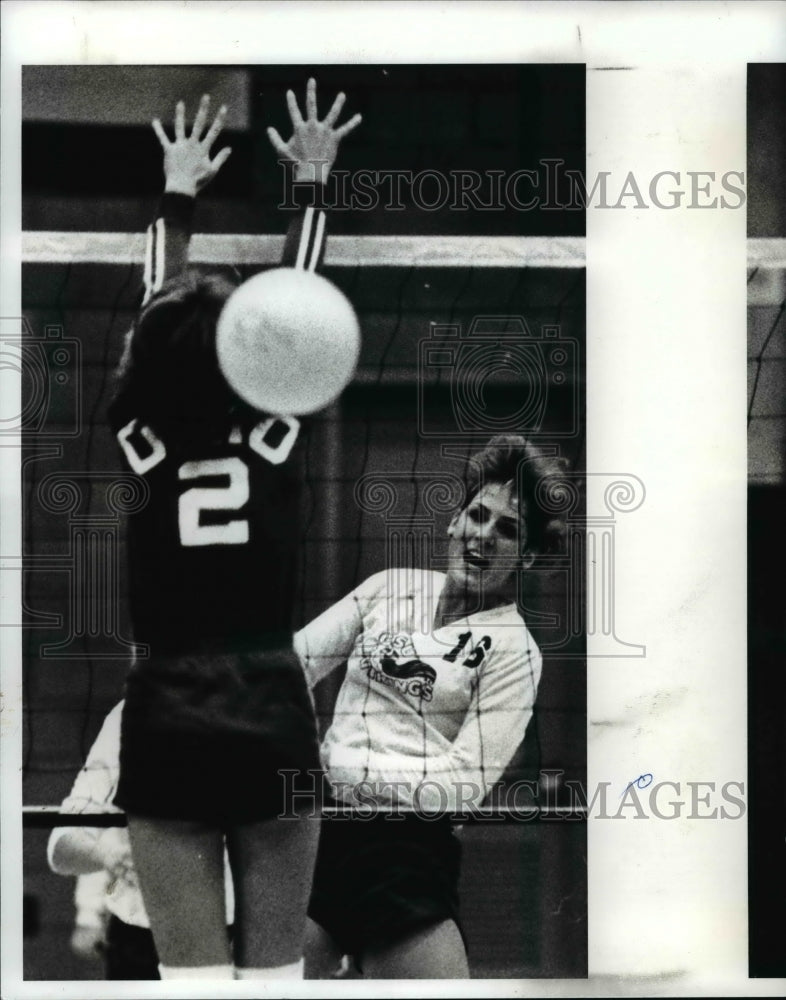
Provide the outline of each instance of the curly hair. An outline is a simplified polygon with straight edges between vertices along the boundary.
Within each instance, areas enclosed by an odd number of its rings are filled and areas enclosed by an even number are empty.
[[[563,551],[566,524],[552,513],[544,510],[537,497],[538,483],[547,478],[564,478],[568,466],[565,459],[544,455],[542,451],[520,434],[504,434],[493,437],[481,451],[471,456],[466,478],[468,504],[484,486],[490,483],[505,483],[513,481],[518,495],[520,519],[526,524],[527,549],[536,554],[542,554]]]

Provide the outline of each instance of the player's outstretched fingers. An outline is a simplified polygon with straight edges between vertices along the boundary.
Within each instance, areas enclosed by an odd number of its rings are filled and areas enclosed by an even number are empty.
[[[222,105],[209,129],[205,135],[202,141],[208,151],[220,133],[223,127],[227,112],[227,107]]]
[[[324,123],[332,127],[337,120],[346,99],[346,95],[342,92],[340,92],[335,99],[333,104],[325,117]]]
[[[176,104],[175,121],[175,139],[180,140],[185,139],[185,106],[182,100]]]
[[[310,78],[307,83],[306,100],[306,111],[308,120],[316,121],[318,116],[317,109],[316,82],[314,78]]]
[[[171,144],[162,126],[160,119],[157,118],[152,121],[152,127],[163,149],[167,149]]]
[[[276,129],[268,126],[267,131],[268,138],[276,152],[282,157],[291,160],[293,158],[286,143],[285,144],[280,135]]]
[[[361,122],[363,117],[359,114],[356,115],[346,123],[335,131],[335,134],[337,138],[341,139],[358,126]]]
[[[195,118],[193,123],[191,135],[195,140],[200,140],[206,124],[210,101],[210,95],[204,94],[201,98]]]
[[[229,157],[232,151],[231,147],[226,147],[219,151],[219,152],[211,162],[211,168],[213,177],[217,173]]]
[[[290,117],[293,127],[296,128],[304,123],[294,94],[292,90],[288,90],[286,94],[286,99]]]

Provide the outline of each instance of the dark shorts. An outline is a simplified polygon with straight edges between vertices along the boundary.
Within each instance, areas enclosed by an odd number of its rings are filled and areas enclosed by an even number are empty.
[[[308,915],[330,934],[345,954],[353,955],[360,963],[367,948],[397,942],[417,931],[449,919],[454,920],[463,936],[459,915],[458,883],[460,870],[461,846],[448,819],[428,820],[410,815],[392,819],[382,815],[369,819],[325,819],[322,824],[319,851]]]
[[[316,722],[302,667],[295,653],[287,649],[252,653],[210,653],[173,657],[156,657],[136,664],[128,676],[121,728],[120,777],[115,803],[131,814],[166,819],[194,820],[223,825],[266,820],[289,810],[294,773],[311,773],[299,783],[319,781],[319,759]]]
[[[106,978],[110,980],[159,980],[158,959],[152,934],[149,929],[130,925],[111,914],[107,927],[107,938],[105,959],[106,965]]]

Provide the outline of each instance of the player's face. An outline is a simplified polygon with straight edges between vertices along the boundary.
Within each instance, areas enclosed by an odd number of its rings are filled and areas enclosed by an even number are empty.
[[[524,519],[519,517],[519,503],[512,483],[488,483],[453,520],[449,528],[448,577],[453,586],[474,593],[481,592],[485,598],[497,598],[509,590],[515,570],[521,565],[520,552],[526,547],[526,527]]]

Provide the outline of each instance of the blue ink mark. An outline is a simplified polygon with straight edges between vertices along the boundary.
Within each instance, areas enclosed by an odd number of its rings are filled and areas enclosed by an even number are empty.
[[[649,787],[653,781],[653,775],[650,773],[645,773],[640,775],[635,779],[628,783],[620,797],[621,797],[626,793],[629,788],[635,785],[639,789],[643,789]]]

